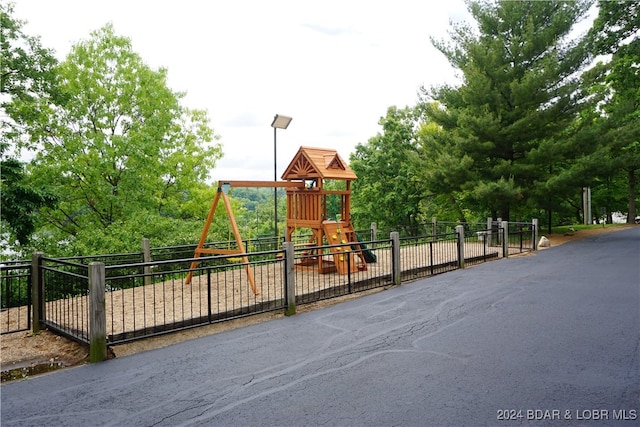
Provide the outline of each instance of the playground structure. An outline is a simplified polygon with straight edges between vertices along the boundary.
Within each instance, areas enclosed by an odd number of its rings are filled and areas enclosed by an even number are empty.
[[[337,272],[341,274],[347,274],[351,271],[366,270],[366,259],[351,222],[351,182],[357,178],[355,174],[335,150],[309,147],[301,147],[281,177],[285,181],[218,181],[218,188],[210,209],[198,244],[193,257],[198,259],[202,254],[217,255],[237,254],[242,258],[252,292],[258,294],[253,275],[227,193],[233,187],[254,188],[258,187],[285,188],[287,195],[287,207],[285,241],[291,242],[296,228],[311,229],[311,237],[305,246],[305,257],[296,264],[296,268],[315,268],[321,273]],[[204,247],[211,223],[220,199],[222,198],[238,249],[217,249]],[[330,218],[327,211],[327,197],[339,197],[338,209],[335,213],[335,218]],[[324,185],[326,180],[345,182],[345,190],[328,190]],[[190,283],[197,261],[193,261],[185,283]],[[331,246],[329,256],[324,255],[319,247],[325,245]]]

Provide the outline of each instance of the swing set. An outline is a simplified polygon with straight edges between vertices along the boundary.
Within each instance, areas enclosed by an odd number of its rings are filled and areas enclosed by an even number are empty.
[[[295,265],[296,268],[310,268],[317,269],[319,273],[337,272],[341,274],[348,274],[350,265],[358,271],[366,269],[366,261],[363,251],[350,220],[351,182],[357,178],[355,174],[338,154],[336,150],[306,147],[301,147],[281,177],[285,181],[220,181],[199,241],[194,253],[194,258],[198,258],[202,255],[239,255],[244,264],[251,290],[255,296],[259,293],[255,285],[255,279],[246,254],[240,232],[233,213],[228,195],[229,190],[234,187],[255,188],[263,187],[274,188],[285,188],[287,193],[287,212],[285,241],[290,242],[296,229],[303,228],[312,230],[309,242],[304,245],[307,249],[305,258]],[[205,248],[208,232],[220,199],[222,199],[238,249],[228,247],[227,249]],[[340,197],[339,218],[331,219],[327,216],[327,197]],[[344,190],[331,190],[324,188],[324,180],[340,180],[346,183]],[[326,242],[330,245],[349,245],[331,247],[331,257],[324,256],[318,248]],[[193,261],[185,283],[190,284],[197,261]],[[350,246],[355,252],[349,251]]]

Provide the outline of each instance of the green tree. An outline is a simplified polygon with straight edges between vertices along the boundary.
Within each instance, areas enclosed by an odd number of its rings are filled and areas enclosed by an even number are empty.
[[[460,71],[462,82],[460,86],[445,85],[423,90],[426,114],[449,135],[440,141],[443,147],[422,152],[423,158],[432,158],[431,165],[439,168],[438,172],[424,174],[429,186],[450,193],[464,193],[495,216],[508,220],[514,208],[520,213],[533,206],[545,204],[549,213],[553,207],[551,196],[546,188],[546,181],[551,177],[555,158],[550,152],[540,153],[534,158],[529,155],[546,144],[560,143],[559,135],[574,119],[579,109],[580,94],[577,73],[583,66],[588,56],[584,45],[571,40],[568,35],[576,22],[584,16],[593,1],[583,0],[574,2],[553,1],[537,2],[468,2],[469,10],[477,24],[477,30],[467,23],[453,27],[450,42],[432,40],[435,47],[445,55],[453,67]]]
[[[24,163],[10,157],[5,158],[4,153],[6,144],[0,142],[0,155],[2,159],[0,166],[0,218],[13,230],[13,235],[20,245],[27,245],[31,235],[35,230],[37,214],[42,207],[54,207],[56,200],[48,188],[35,188],[26,184],[24,173]],[[8,243],[11,247],[13,239],[9,239]]]
[[[357,228],[368,228],[371,222],[376,222],[380,228],[392,226],[410,227],[420,219],[420,206],[425,190],[417,175],[416,169],[417,161],[416,130],[418,126],[418,118],[413,108],[399,109],[395,107],[389,107],[386,117],[379,119],[383,132],[369,139],[368,144],[358,144],[350,157],[350,166],[359,178],[352,183],[352,216]]]
[[[0,142],[7,144],[6,148],[16,148],[18,140],[25,134],[22,124],[26,121],[31,121],[37,120],[38,104],[49,102],[52,97],[59,98],[59,94],[55,89],[56,74],[55,69],[57,62],[51,50],[43,47],[39,38],[25,34],[22,29],[24,22],[14,18],[13,3],[1,3],[0,8],[0,89],[0,110],[2,114],[2,132],[0,132]]]
[[[55,69],[58,79],[58,88],[65,102],[53,102],[41,107],[38,121],[27,121],[30,140],[22,145],[37,152],[30,166],[33,185],[49,183],[57,189],[58,205],[43,215],[47,232],[59,241],[79,238],[93,228],[108,230],[117,240],[118,230],[127,228],[122,225],[135,217],[159,217],[180,218],[190,190],[206,180],[222,153],[205,111],[187,109],[179,104],[184,94],[173,92],[166,84],[167,69],[150,69],[133,50],[129,39],[115,35],[111,25],[107,25],[73,47],[66,59]]]
[[[23,162],[19,160],[18,142],[24,133],[20,117],[25,116],[32,118],[38,104],[51,98],[55,91],[55,74],[54,69],[57,63],[51,50],[42,47],[39,39],[25,34],[22,29],[24,23],[13,16],[13,3],[1,3],[0,8],[0,113],[2,119],[2,130],[0,134],[0,218],[12,233],[3,233],[9,248],[14,249],[15,239],[21,245],[27,245],[35,229],[39,210],[44,207],[51,207],[55,205],[55,198],[47,185],[36,187],[29,185]]]
[[[593,157],[593,161],[603,163],[607,166],[600,176],[607,186],[604,190],[607,194],[607,208],[615,197],[611,192],[611,184],[617,180],[617,175],[623,175],[626,180],[627,194],[626,200],[627,222],[632,224],[637,213],[636,202],[638,195],[637,187],[640,177],[640,12],[640,3],[631,1],[599,1],[599,14],[595,21],[590,33],[593,54],[610,55],[610,61],[599,63],[590,73],[594,78],[594,91],[602,94],[602,101],[593,112],[595,117],[591,124],[598,129],[600,148]]]

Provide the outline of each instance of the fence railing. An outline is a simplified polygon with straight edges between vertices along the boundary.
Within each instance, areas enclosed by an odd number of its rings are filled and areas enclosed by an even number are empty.
[[[34,301],[37,307],[41,322],[49,328],[71,338],[88,343],[90,338],[89,323],[90,313],[89,290],[89,279],[88,266],[65,260],[42,257],[39,261],[39,283],[35,284],[38,294],[42,296]]]
[[[117,343],[177,330],[272,310],[282,309],[284,305],[284,294],[281,274],[283,259],[276,257],[282,251],[247,253],[247,263],[233,255],[197,258],[198,265],[194,270],[190,270],[191,263],[195,259],[172,260],[108,267],[106,271],[105,286],[108,290],[106,294],[107,339],[109,343]],[[194,276],[187,282],[190,271]]]
[[[40,256],[32,261],[31,270],[39,273],[34,280],[34,319],[54,330],[82,342],[91,343],[96,333],[96,325],[104,324],[104,331],[97,337],[106,343],[113,344],[267,311],[284,309],[287,314],[295,313],[295,306],[384,286],[393,285],[509,255],[509,251],[534,250],[536,223],[524,224],[502,222],[496,231],[491,224],[469,226],[457,225],[452,232],[400,237],[399,233],[393,231],[388,239],[315,247],[290,243],[278,250],[247,253],[245,258],[235,255],[174,259],[167,255],[166,259],[118,264],[116,260],[136,259],[136,257],[103,257],[101,262],[79,263],[74,259],[53,259]],[[102,302],[92,302],[99,294],[104,296]],[[91,271],[101,272],[102,277],[92,277]],[[192,261],[199,263],[194,270],[190,270]],[[91,320],[97,313],[103,321]],[[0,324],[7,322],[3,311]],[[7,266],[2,276],[9,277]],[[22,272],[29,271],[22,262]],[[97,309],[91,304],[99,304],[102,308]],[[153,256],[164,258],[156,251]],[[103,270],[93,269],[100,264]],[[191,271],[193,278],[187,279]]]
[[[31,295],[32,291],[31,284],[31,263],[27,261],[7,261],[0,264],[0,312],[2,315],[0,325],[0,334],[30,330],[32,317],[31,308]]]

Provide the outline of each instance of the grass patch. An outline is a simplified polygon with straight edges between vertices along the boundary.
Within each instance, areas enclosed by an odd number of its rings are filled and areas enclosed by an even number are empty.
[[[575,233],[581,230],[599,229],[606,228],[613,228],[628,225],[626,224],[594,224],[590,225],[578,224],[572,225],[567,225],[552,227],[552,234],[561,234],[563,235],[568,234]]]

